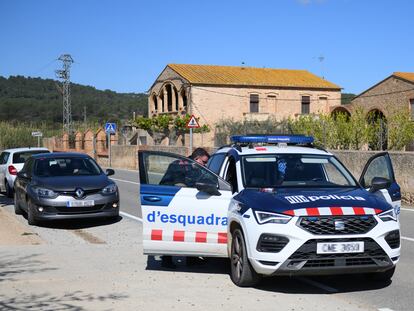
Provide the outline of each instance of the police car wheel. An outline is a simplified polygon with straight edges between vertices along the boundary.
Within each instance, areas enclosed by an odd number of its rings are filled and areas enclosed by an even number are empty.
[[[250,263],[248,259],[244,238],[243,234],[240,229],[235,229],[232,234],[231,257],[231,278],[234,283],[238,286],[243,287],[252,286],[258,283],[260,279],[259,275],[255,272]]]
[[[370,280],[378,282],[389,282],[393,276],[395,271],[395,265],[394,267],[384,272],[381,272],[371,273],[367,275]]]

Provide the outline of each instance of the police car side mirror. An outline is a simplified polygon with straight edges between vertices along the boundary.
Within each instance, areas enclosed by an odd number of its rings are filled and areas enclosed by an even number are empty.
[[[374,177],[371,182],[371,186],[370,187],[369,192],[375,192],[382,189],[386,189],[386,188],[390,187],[391,182],[387,179],[382,177]]]
[[[195,185],[197,189],[198,190],[206,193],[212,195],[220,196],[222,194],[218,191],[217,186],[217,185],[209,183],[201,182],[197,182]]]

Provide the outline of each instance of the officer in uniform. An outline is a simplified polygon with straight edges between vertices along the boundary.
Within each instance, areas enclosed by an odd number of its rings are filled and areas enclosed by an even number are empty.
[[[160,183],[161,184],[168,185],[185,186],[189,187],[193,186],[195,178],[192,178],[194,174],[196,174],[197,169],[193,167],[189,161],[177,160],[170,164],[167,170]],[[188,157],[193,160],[202,166],[206,165],[210,157],[210,156],[206,150],[202,148],[196,148],[193,153]],[[162,261],[161,265],[164,267],[173,269],[176,268],[171,256],[164,255],[162,257]],[[187,257],[186,260],[187,265],[190,265],[203,262],[203,260],[198,257]]]

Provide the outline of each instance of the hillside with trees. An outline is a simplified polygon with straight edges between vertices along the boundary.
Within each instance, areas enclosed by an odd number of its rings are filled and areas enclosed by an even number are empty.
[[[62,94],[60,88],[62,84],[57,81],[50,79],[33,78],[20,76],[12,76],[5,78],[0,76],[0,121],[16,123],[26,122],[35,123],[46,123],[61,128],[62,124]],[[72,112],[73,120],[81,122],[84,120],[84,111],[86,108],[86,117],[88,123],[103,123],[107,121],[112,121],[117,122],[132,119],[133,111],[138,115],[146,115],[147,111],[147,95],[140,93],[119,93],[109,90],[98,90],[94,87],[71,83],[71,94]]]

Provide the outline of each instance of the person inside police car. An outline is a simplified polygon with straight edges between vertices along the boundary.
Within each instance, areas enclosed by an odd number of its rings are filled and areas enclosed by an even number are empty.
[[[197,176],[201,172],[189,161],[181,160],[177,160],[170,164],[167,170],[160,183],[166,185],[187,186],[189,187],[194,186]],[[209,153],[203,148],[199,148],[201,147],[195,149],[189,158],[193,160],[202,166],[206,165],[210,157]],[[161,265],[167,268],[174,268],[176,267],[172,260],[172,256],[166,255],[161,257],[162,262]],[[186,257],[186,265],[193,265],[199,263],[204,263],[204,260],[198,257]]]
[[[161,185],[171,185],[187,187],[194,187],[197,179],[201,177],[200,174],[201,173],[198,167],[189,161],[185,160],[176,160],[171,163],[167,169],[166,173],[162,178],[160,182]],[[202,166],[206,165],[210,157],[210,156],[206,150],[202,148],[198,148],[188,157],[193,160]]]

